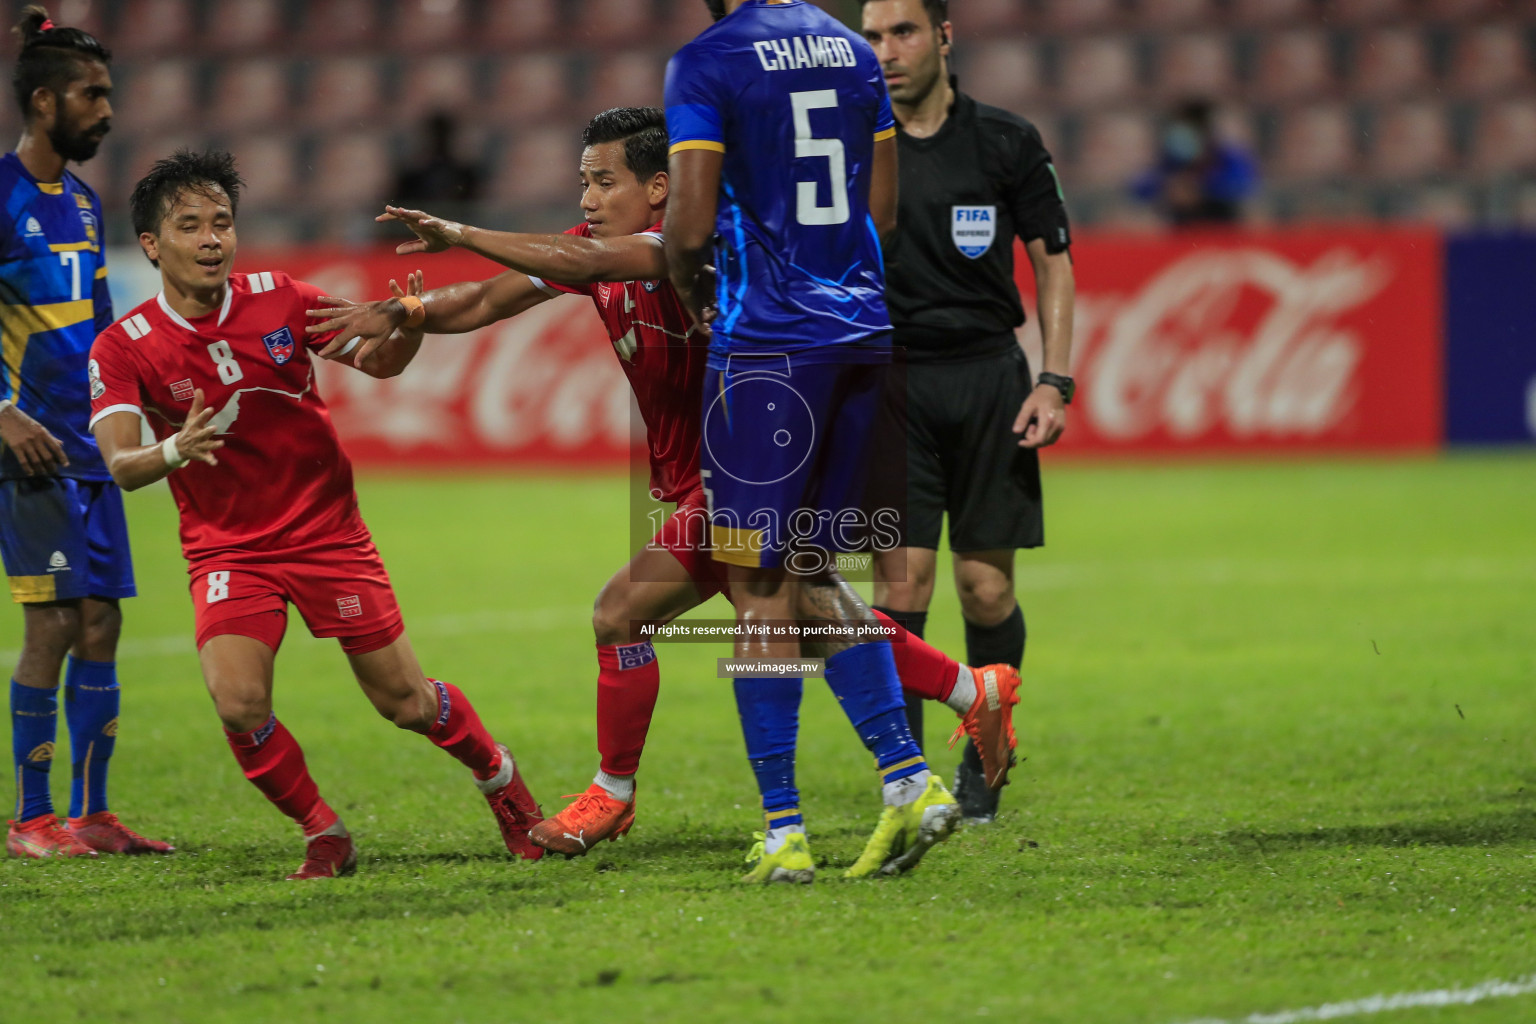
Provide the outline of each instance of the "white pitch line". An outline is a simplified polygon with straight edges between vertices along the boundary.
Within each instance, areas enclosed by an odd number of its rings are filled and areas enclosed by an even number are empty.
[[[458,615],[425,616],[417,619],[406,617],[407,635],[418,637],[447,637],[491,630],[513,631],[522,630],[545,630],[571,625],[583,627],[590,621],[591,606],[586,605],[552,608],[509,610],[490,610]],[[191,629],[182,634],[135,638],[130,635],[118,645],[118,660],[136,658],[196,653]],[[20,656],[20,651],[0,650],[0,665],[15,665]],[[296,628],[303,630],[302,620],[298,620]]]
[[[1413,1008],[1467,1005],[1490,999],[1536,994],[1536,974],[1510,981],[1491,980],[1469,988],[1455,988],[1393,994],[1380,994],[1356,1000],[1325,1004],[1315,1007],[1266,1013],[1254,1013],[1242,1018],[1230,1019],[1202,1018],[1185,1024],[1300,1024],[1304,1022],[1333,1020]]]

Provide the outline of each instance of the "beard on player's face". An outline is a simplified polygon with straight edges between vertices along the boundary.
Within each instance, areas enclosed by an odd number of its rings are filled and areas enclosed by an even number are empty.
[[[94,157],[104,137],[110,130],[110,119],[106,118],[84,121],[61,116],[48,131],[49,140],[55,152],[67,161],[84,162]],[[64,108],[63,97],[60,97],[59,107]]]

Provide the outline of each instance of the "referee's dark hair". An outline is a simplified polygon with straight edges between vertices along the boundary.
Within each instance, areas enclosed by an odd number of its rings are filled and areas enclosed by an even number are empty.
[[[948,10],[949,6],[949,0],[921,0],[922,6],[929,18],[931,26],[936,29],[940,28],[949,18]],[[866,5],[875,0],[861,0],[861,8]],[[944,41],[948,42],[947,35]]]
[[[27,5],[11,32],[20,40],[21,48],[13,74],[12,85],[19,107],[27,122],[32,119],[31,98],[38,87],[47,88],[60,97],[72,81],[82,76],[82,65],[90,60],[110,65],[111,51],[92,35],[77,28],[54,26],[45,8],[38,5]]]
[[[606,110],[594,116],[585,127],[582,138],[583,148],[623,140],[625,159],[628,167],[642,183],[668,169],[668,137],[664,110],[656,107],[620,107]]]

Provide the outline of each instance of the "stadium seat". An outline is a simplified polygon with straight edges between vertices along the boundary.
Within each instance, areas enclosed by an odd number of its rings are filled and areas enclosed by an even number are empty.
[[[1463,229],[1475,223],[1477,214],[1471,194],[1463,188],[1441,184],[1421,187],[1410,190],[1400,198],[1393,212],[1393,219],[1411,223],[1424,224],[1447,230]]]
[[[1348,85],[1350,93],[1356,98],[1375,100],[1398,98],[1426,90],[1434,83],[1426,38],[1422,31],[1414,27],[1394,26],[1377,29],[1356,36],[1353,42]]]
[[[1483,106],[1479,111],[1473,131],[1468,162],[1469,169],[1478,175],[1493,176],[1536,171],[1536,98],[1526,96]]]
[[[116,56],[131,57],[184,51],[191,43],[193,32],[193,10],[188,0],[130,0],[118,10],[109,38],[105,40]]]
[[[712,22],[703,4],[697,0],[671,0],[670,8],[665,16],[665,39],[674,48],[690,40],[709,27]]]
[[[579,219],[578,169],[580,156],[580,135],[575,125],[537,129],[520,135],[513,142],[506,156],[498,162],[498,170],[491,186],[491,199],[513,205],[568,202],[573,224]]]
[[[1230,96],[1235,89],[1232,47],[1227,35],[1207,32],[1177,36],[1166,40],[1160,45],[1156,60],[1156,90],[1164,99],[1173,100],[1194,96],[1217,97]]]
[[[378,132],[364,131],[322,139],[315,154],[312,172],[303,192],[310,205],[353,211],[378,207],[390,186],[394,165],[387,137]]]
[[[354,51],[374,46],[379,28],[379,5],[371,0],[308,0],[300,7],[305,13],[302,38],[306,49],[333,53]]]
[[[1124,27],[1128,20],[1119,0],[1040,0],[1041,8],[1040,19],[1042,32],[1068,34],[1096,31],[1114,30]]]
[[[1404,24],[1413,22],[1409,0],[1326,0],[1322,17],[1324,24],[1343,27],[1389,24]]]
[[[663,101],[663,87],[667,53],[640,50],[632,50],[593,55],[595,65],[589,77],[585,105],[592,113],[617,106],[660,106]]]
[[[1495,13],[1513,5],[1507,0],[1425,0],[1420,16],[1431,20],[1443,22],[1451,25],[1464,24],[1471,20]]]
[[[1385,181],[1418,178],[1442,173],[1450,169],[1455,159],[1446,111],[1439,105],[1427,102],[1409,102],[1378,110],[1369,136],[1371,146],[1366,167],[1375,178]]]
[[[78,28],[103,40],[108,39],[108,31],[105,17],[107,5],[99,0],[62,0],[56,4],[47,4],[57,24]]]
[[[469,43],[469,27],[466,21],[468,0],[398,0],[391,32],[394,46],[403,53],[413,54],[424,50],[463,47]],[[517,7],[520,3],[506,5]]]
[[[1117,37],[1095,37],[1075,41],[1064,47],[1061,60],[1061,98],[1067,106],[1075,108],[1091,108],[1130,98],[1138,88],[1135,54],[1128,39]]]
[[[1315,29],[1295,29],[1264,37],[1260,43],[1255,77],[1249,92],[1254,99],[1269,102],[1280,102],[1302,100],[1324,95],[1330,91],[1334,83],[1333,64],[1326,35]]]
[[[1308,0],[1233,0],[1230,9],[1230,16],[1233,26],[1241,28],[1272,28],[1278,26],[1305,23],[1314,17],[1314,5]]]
[[[1471,98],[1483,98],[1530,88],[1532,81],[1532,54],[1522,26],[1511,23],[1497,23],[1480,26],[1461,32],[1455,41],[1448,75],[1453,91],[1460,96]]]
[[[1144,114],[1132,112],[1113,112],[1088,118],[1084,126],[1078,155],[1069,174],[1063,171],[1063,177],[1075,188],[1120,188],[1125,186],[1138,174],[1151,166],[1156,157],[1155,129],[1153,120]]]
[[[964,39],[979,39],[992,33],[1018,31],[1026,26],[1028,15],[1026,0],[968,0],[962,5],[951,7],[951,20],[958,37]]]
[[[291,206],[304,201],[306,197],[297,187],[295,151],[291,136],[281,133],[245,135],[232,140],[229,147],[236,158],[238,168],[246,183],[241,203],[251,209],[262,210]]]
[[[1021,40],[1014,39],[972,43],[962,48],[963,62],[958,66],[963,87],[980,101],[1011,109],[1022,109],[1037,101],[1042,91],[1040,71],[1035,47]]]
[[[194,101],[201,95],[193,64],[187,60],[166,59],[136,63],[132,71],[122,77],[119,96],[114,98],[114,129],[128,133],[141,134],[175,126],[187,127],[197,119],[200,108]]]
[[[288,27],[284,22],[284,12],[277,0],[218,0],[212,7],[202,32],[203,45],[221,52],[249,52],[274,46]]]
[[[573,0],[571,6],[576,8],[566,28],[566,33],[575,44],[582,46],[640,45],[647,42],[655,28],[651,18],[650,5],[636,0],[582,0],[578,6]]]
[[[491,50],[499,53],[524,52],[526,48],[553,41],[560,32],[559,0],[516,0],[516,2],[494,2],[486,5],[482,19],[476,22],[474,36]]]
[[[560,54],[545,52],[531,54],[514,61],[497,61],[489,104],[478,107],[478,114],[498,124],[515,125],[556,119],[566,110],[569,95],[566,58]]]
[[[258,58],[221,64],[213,91],[212,123],[217,125],[221,131],[241,132],[271,126],[289,114],[289,70],[282,61]]]
[[[461,55],[445,56],[414,59],[406,67],[402,77],[403,85],[396,103],[392,108],[395,116],[407,120],[413,120],[432,112],[441,110],[463,113],[476,112],[482,97],[476,81],[476,65]]]
[[[378,60],[365,57],[352,57],[313,63],[309,80],[301,96],[300,113],[304,120],[315,126],[347,125],[360,128],[366,126],[383,108],[383,76]]]
[[[1305,181],[1338,177],[1354,172],[1357,162],[1355,128],[1346,109],[1336,103],[1306,107],[1289,113],[1280,123],[1272,157],[1265,170],[1277,180]]]
[[[1208,23],[1213,19],[1214,11],[1213,0],[1137,0],[1135,5],[1137,12],[1137,23],[1144,28],[1156,30],[1197,27]]]

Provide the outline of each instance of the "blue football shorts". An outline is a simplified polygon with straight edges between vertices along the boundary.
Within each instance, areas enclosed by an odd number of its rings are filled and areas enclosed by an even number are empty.
[[[12,599],[18,603],[37,603],[86,597],[125,598],[136,594],[125,512],[120,489],[110,481],[82,481],[53,475],[0,480],[0,556],[8,576]]]

